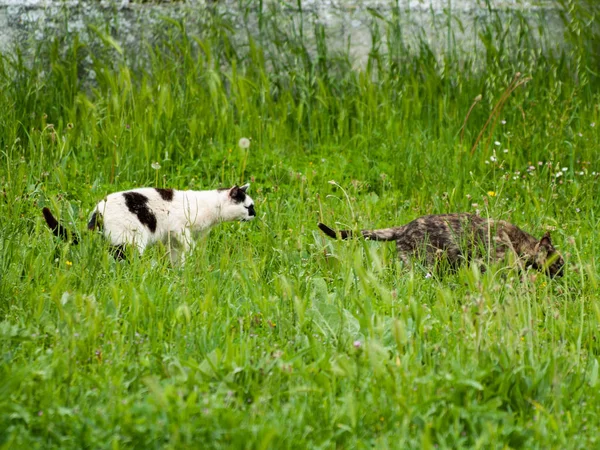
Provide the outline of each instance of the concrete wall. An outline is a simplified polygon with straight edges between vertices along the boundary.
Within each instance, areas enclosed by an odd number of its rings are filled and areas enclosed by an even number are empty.
[[[185,2],[175,2],[133,3],[128,0],[106,1],[82,0],[0,0],[0,51],[9,52],[17,48],[27,48],[66,30],[79,32],[85,38],[88,31],[87,24],[92,23],[105,30],[125,48],[134,48],[143,39],[152,39],[164,25],[163,16],[180,19],[194,27],[202,22],[202,17],[207,15],[207,8],[216,8],[219,12],[228,16],[239,28],[256,26],[256,16],[260,1],[242,2],[249,14],[242,14],[239,0],[189,0]],[[517,12],[525,13],[532,24],[541,24],[551,41],[562,41],[563,32],[554,0],[535,1],[535,6],[525,0],[398,0],[404,31],[408,41],[418,32],[425,30],[425,38],[434,48],[446,46],[448,41],[448,10],[453,14],[452,32],[459,47],[468,52],[477,51],[477,31],[495,13],[508,19]],[[315,20],[325,25],[330,44],[345,48],[349,46],[357,61],[364,60],[371,47],[371,36],[369,26],[373,22],[374,12],[385,18],[391,17],[394,1],[385,0],[303,0],[304,19],[308,21]],[[291,26],[298,24],[300,15],[297,10],[284,5],[281,0],[263,0],[263,7],[276,6]],[[295,0],[287,3],[296,5]]]

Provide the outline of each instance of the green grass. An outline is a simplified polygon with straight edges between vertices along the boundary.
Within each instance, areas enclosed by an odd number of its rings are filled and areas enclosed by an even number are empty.
[[[213,13],[199,32],[182,22],[164,21],[161,34],[143,46],[146,59],[120,48],[102,27],[89,28],[89,42],[73,34],[59,35],[23,54],[3,55],[0,64],[0,448],[369,448],[597,448],[600,422],[599,191],[600,94],[597,9],[566,1],[561,7],[566,30],[564,42],[549,42],[515,12],[508,21],[491,11],[481,26],[479,53],[460,53],[449,26],[446,49],[437,57],[424,39],[404,40],[396,9],[391,18],[372,18],[373,48],[365,65],[356,65],[344,51],[333,52],[325,30],[306,15],[302,24],[282,25],[280,10],[260,10],[257,31],[236,31],[226,16]],[[426,278],[426,269],[401,267],[391,244],[326,240],[316,227],[317,221],[354,227],[383,227],[402,224],[422,214],[469,211],[509,220],[538,237],[548,228],[568,263],[566,277],[554,281],[533,272],[522,276],[499,264],[483,275],[466,268],[447,276]],[[203,240],[184,267],[171,267],[161,245],[127,263],[114,262],[100,236],[84,232],[87,216],[96,202],[109,192],[142,186],[205,189],[250,181],[258,217],[251,223],[222,224]],[[46,205],[85,236],[75,248],[53,239],[39,212]],[[253,138],[247,153],[236,147],[241,136]],[[317,36],[316,50],[309,50],[307,31]],[[509,94],[511,85],[530,78]]]

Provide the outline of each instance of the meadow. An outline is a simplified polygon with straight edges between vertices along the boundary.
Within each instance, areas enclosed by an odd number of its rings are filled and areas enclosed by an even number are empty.
[[[0,448],[558,448],[598,448],[600,432],[600,318],[599,269],[600,145],[599,10],[593,3],[566,1],[559,3],[565,39],[554,43],[518,12],[499,17],[493,10],[476,38],[480,51],[459,51],[452,36],[455,23],[449,18],[446,44],[437,52],[421,37],[404,38],[398,8],[388,18],[372,14],[372,49],[363,64],[355,63],[347,50],[333,49],[323,25],[309,16],[302,21],[285,20],[276,10],[260,12],[256,29],[238,29],[215,11],[198,30],[181,21],[164,19],[162,31],[133,55],[101,27],[90,25],[90,40],[69,32],[0,57]],[[550,279],[537,272],[520,273],[505,264],[494,265],[484,274],[468,266],[453,274],[430,276],[426,267],[401,265],[391,244],[327,239],[316,227],[317,222],[353,229],[399,225],[425,214],[461,211],[508,220],[539,238],[547,229],[568,263],[564,278]],[[249,182],[258,217],[253,222],[221,224],[203,240],[183,267],[173,267],[160,244],[124,263],[112,259],[101,237],[84,229],[92,207],[107,193],[142,186],[207,189]],[[40,214],[46,205],[81,235],[81,244],[73,247],[52,237]],[[252,139],[248,150],[238,147],[240,138]],[[306,29],[317,39],[309,47]]]

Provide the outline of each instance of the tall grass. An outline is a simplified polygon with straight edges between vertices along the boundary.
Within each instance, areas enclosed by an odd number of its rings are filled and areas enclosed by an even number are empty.
[[[100,24],[90,23],[83,34],[66,33],[0,59],[0,315],[0,444],[4,447],[117,448],[202,447],[592,448],[598,445],[598,326],[598,194],[599,95],[597,6],[568,0],[557,7],[566,36],[558,43],[523,13],[489,9],[477,22],[472,53],[457,44],[462,25],[450,8],[443,16],[443,45],[434,45],[397,3],[388,14],[368,13],[372,49],[363,63],[353,59],[346,45],[333,42],[327,27],[299,1],[295,13],[266,2],[243,9],[245,27],[219,8],[182,20],[163,19],[154,36],[132,51]],[[40,207],[48,206],[79,231],[94,203],[110,192],[145,185],[201,189],[251,181],[258,217],[253,223],[222,225],[204,239],[184,267],[171,267],[161,245],[125,264],[113,261],[99,235],[86,234],[77,248],[55,241],[41,220]],[[467,211],[506,219],[540,237],[547,228],[569,264],[565,278],[556,281],[531,273],[521,275],[500,264],[483,274],[466,267],[454,275],[428,277],[426,268],[401,266],[392,247],[357,241],[343,243],[325,240],[314,226],[318,220],[354,227],[380,227],[402,224],[422,214]],[[241,136],[253,139],[247,152],[236,145]]]

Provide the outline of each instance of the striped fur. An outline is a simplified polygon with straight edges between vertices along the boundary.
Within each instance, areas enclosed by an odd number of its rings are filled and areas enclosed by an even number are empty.
[[[365,239],[380,241],[395,241],[399,257],[407,264],[412,259],[418,259],[432,266],[441,260],[447,261],[451,267],[456,267],[466,261],[479,260],[497,261],[504,259],[509,252],[514,253],[525,266],[541,270],[552,276],[563,274],[564,260],[552,244],[548,233],[539,240],[507,221],[488,219],[466,213],[430,215],[420,217],[403,226],[389,228],[359,231]],[[319,222],[318,226],[328,237],[346,239],[354,235],[351,230],[336,231]]]

